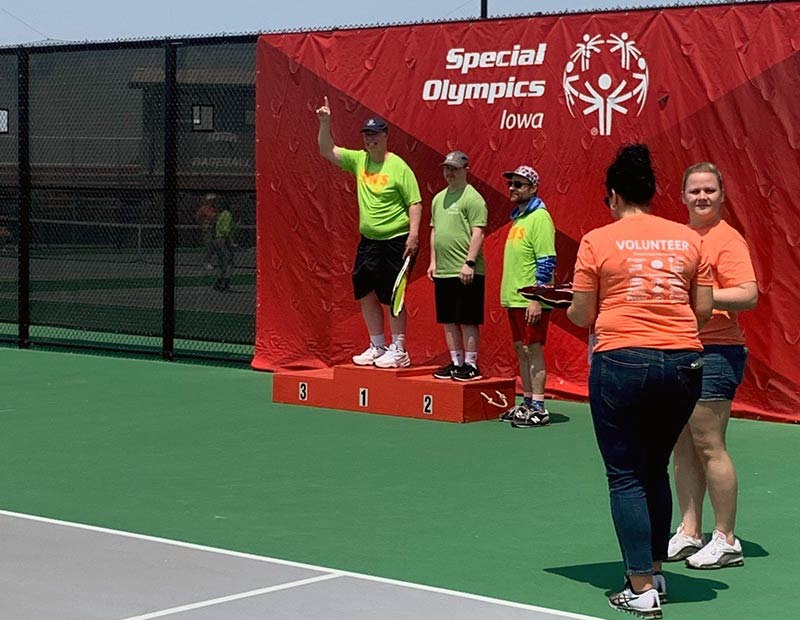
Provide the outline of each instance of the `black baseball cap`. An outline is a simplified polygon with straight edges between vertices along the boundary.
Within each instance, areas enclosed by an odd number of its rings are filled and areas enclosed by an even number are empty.
[[[362,129],[361,133],[367,132],[384,133],[388,133],[389,129],[388,123],[384,119],[380,117],[374,116],[376,117],[371,117],[366,120]]]

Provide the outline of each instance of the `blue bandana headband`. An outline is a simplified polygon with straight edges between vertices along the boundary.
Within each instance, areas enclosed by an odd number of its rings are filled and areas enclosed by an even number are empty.
[[[524,208],[517,206],[513,209],[510,215],[510,219],[513,220],[517,219],[540,208],[546,208],[545,203],[537,196],[532,197]]]

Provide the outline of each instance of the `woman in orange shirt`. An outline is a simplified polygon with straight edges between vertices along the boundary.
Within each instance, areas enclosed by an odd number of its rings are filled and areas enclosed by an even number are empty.
[[[606,174],[607,203],[615,222],[585,234],[581,241],[575,266],[573,303],[566,311],[570,320],[580,327],[594,326],[597,343],[592,352],[589,387],[591,413],[598,445],[606,468],[612,516],[626,571],[626,586],[608,599],[611,606],[647,618],[661,618],[660,600],[666,599],[666,586],[660,565],[667,556],[672,504],[668,470],[669,456],[699,397],[703,370],[698,325],[710,317],[712,300],[710,271],[702,256],[700,235],[685,226],[650,214],[650,202],[655,193],[655,179],[647,146],[641,145],[622,146]]]
[[[743,378],[747,355],[743,336],[738,324],[737,311],[755,308],[758,296],[756,280],[747,244],[741,235],[721,218],[724,193],[722,175],[712,163],[702,162],[689,167],[683,176],[682,197],[689,211],[690,227],[699,233],[703,241],[703,250],[711,267],[714,281],[712,318],[699,333],[703,346],[704,371],[701,397],[676,445],[674,459],[675,482],[682,520],[677,532],[670,540],[668,552],[670,561],[685,559],[688,568],[711,569],[743,565],[742,545],[734,535],[737,500],[737,479],[734,467],[726,448],[725,435],[734,395]],[[710,541],[704,546],[701,532],[703,501],[707,487],[715,515],[715,528]]]

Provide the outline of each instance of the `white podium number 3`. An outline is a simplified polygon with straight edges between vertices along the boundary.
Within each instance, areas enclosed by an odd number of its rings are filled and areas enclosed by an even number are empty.
[[[359,406],[366,408],[368,405],[368,388],[359,388]]]
[[[300,401],[306,401],[308,398],[308,384],[304,382],[300,382],[299,385],[299,393],[298,393]]]
[[[433,411],[433,396],[426,394],[423,397],[423,404],[422,413],[425,415],[432,415]]]

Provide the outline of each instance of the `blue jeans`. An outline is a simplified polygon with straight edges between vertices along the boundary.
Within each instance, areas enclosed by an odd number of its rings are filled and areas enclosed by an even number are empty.
[[[701,354],[697,351],[625,348],[593,354],[589,380],[590,407],[598,445],[605,464],[610,496],[611,512],[627,575],[647,575],[653,573],[653,561],[666,559],[672,509],[672,501],[668,469],[670,454],[700,395],[703,366]]]
[[[733,400],[737,389],[743,380],[748,353],[746,347],[739,345],[705,345],[703,353],[704,366],[703,371],[703,383],[700,401]]]

